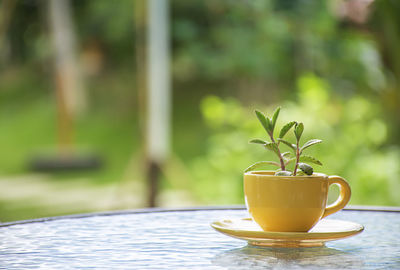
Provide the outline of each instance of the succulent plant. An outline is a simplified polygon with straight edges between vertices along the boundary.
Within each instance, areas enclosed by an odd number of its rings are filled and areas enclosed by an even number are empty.
[[[259,121],[267,133],[270,141],[259,139],[253,139],[248,142],[250,143],[262,145],[266,149],[275,153],[278,158],[278,162],[272,161],[263,161],[257,162],[246,169],[245,172],[257,169],[266,165],[270,165],[278,167],[276,171],[275,175],[280,176],[312,175],[314,171],[312,166],[307,163],[322,165],[322,164],[319,160],[311,156],[303,154],[304,150],[314,145],[322,142],[322,140],[314,139],[307,141],[304,145],[300,146],[300,140],[304,130],[304,124],[300,122],[292,121],[284,125],[279,132],[278,137],[274,137],[275,129],[277,121],[281,109],[279,106],[274,112],[272,117],[270,118],[266,116],[261,112],[256,110],[255,113]],[[284,139],[285,135],[293,128],[296,142],[292,143]],[[282,144],[283,144],[290,148],[291,152],[282,152],[280,148]],[[287,167],[294,162],[294,166],[292,171],[288,171]]]

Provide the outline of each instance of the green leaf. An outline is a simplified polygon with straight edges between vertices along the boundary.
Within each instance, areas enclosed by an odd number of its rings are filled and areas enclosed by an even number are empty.
[[[272,128],[269,118],[267,121],[267,119],[264,115],[264,114],[259,111],[255,110],[256,115],[258,119],[264,128],[267,132],[269,134],[271,134],[272,130]]]
[[[267,124],[268,128],[272,131],[270,132],[273,133],[273,129],[272,120],[270,118],[266,117]]]
[[[296,121],[292,121],[288,123],[282,127],[281,132],[280,130],[279,138],[283,138],[286,134],[292,127],[295,123],[296,125]]]
[[[273,130],[274,130],[277,120],[278,117],[280,112],[281,107],[277,107],[273,115],[272,120],[272,126]]]
[[[322,140],[317,139],[313,139],[311,140],[310,140],[303,145],[300,149],[300,154],[301,154],[303,150],[311,146],[322,142]]]
[[[299,161],[304,162],[308,162],[316,164],[322,166],[323,164],[317,159],[311,156],[307,155],[303,155],[299,157]],[[287,160],[286,159],[285,166],[286,166],[291,163],[297,160],[296,159],[295,157],[294,157]]]
[[[294,156],[293,158],[287,159],[285,163],[285,167],[286,166],[295,161],[296,161],[296,159]]]
[[[298,165],[301,170],[308,175],[312,175],[313,173],[313,168],[309,165],[305,163],[299,163]]]
[[[297,141],[299,141],[303,132],[304,128],[304,124],[303,123],[300,123],[296,124],[294,132],[296,137]]]
[[[270,161],[259,161],[261,162],[256,162],[256,163],[248,167],[245,171],[246,172],[253,170],[254,170],[263,166],[268,165],[273,165],[279,167],[281,166],[276,162]]]
[[[277,154],[279,153],[279,149],[276,143],[271,142],[267,142],[265,145],[265,148],[274,152]]]
[[[307,155],[301,155],[299,159],[299,161],[305,162],[309,162],[322,166],[323,164],[317,159],[311,156]]]
[[[276,176],[292,176],[292,172],[288,171],[279,171],[274,174]]]
[[[267,142],[260,139],[253,139],[249,141],[249,143],[260,144],[264,145],[264,144],[268,143]]]
[[[291,153],[289,152],[285,152],[281,154],[282,158],[286,161],[290,159]]]
[[[303,176],[308,175],[301,170],[299,168],[296,172],[296,175],[299,176]]]
[[[296,150],[296,145],[289,142],[283,139],[279,138],[278,139],[279,141],[285,144],[291,148],[295,153]]]

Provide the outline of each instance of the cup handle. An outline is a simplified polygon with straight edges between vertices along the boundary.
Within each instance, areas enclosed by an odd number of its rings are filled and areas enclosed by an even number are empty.
[[[349,201],[351,196],[351,190],[349,184],[342,177],[338,176],[329,176],[328,180],[329,182],[329,187],[333,184],[338,184],[340,188],[340,194],[337,200],[332,204],[326,207],[325,211],[322,217],[320,218],[323,218],[336,212],[344,208]]]

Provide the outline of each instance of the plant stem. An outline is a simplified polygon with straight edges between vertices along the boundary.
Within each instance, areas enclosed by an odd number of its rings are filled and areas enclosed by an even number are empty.
[[[299,144],[299,140],[297,140],[296,145],[296,161],[293,173],[293,176],[296,176],[298,166],[300,155]]]
[[[281,170],[284,171],[286,170],[284,161],[282,157],[281,153],[279,149],[279,147],[277,147],[277,152],[278,152],[277,154],[279,158],[280,162]],[[269,134],[271,139],[272,144],[273,143],[276,143],[274,139],[272,134]]]

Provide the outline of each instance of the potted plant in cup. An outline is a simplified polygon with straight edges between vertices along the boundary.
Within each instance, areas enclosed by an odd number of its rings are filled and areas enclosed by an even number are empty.
[[[350,185],[340,176],[330,176],[320,173],[316,173],[310,164],[323,165],[319,160],[309,155],[304,154],[305,150],[312,146],[323,142],[318,139],[313,139],[301,144],[301,139],[304,129],[304,123],[292,121],[284,125],[276,135],[275,129],[280,110],[278,106],[270,119],[259,111],[255,111],[257,117],[268,136],[268,140],[252,139],[250,143],[258,144],[277,155],[277,161],[260,161],[247,168],[244,174],[244,190],[246,206],[254,221],[265,231],[298,232],[307,232],[321,219],[342,209],[350,199],[351,194]],[[339,198],[332,205],[326,206],[329,186],[336,183],[340,188]],[[291,143],[283,138],[293,129],[295,142]],[[271,165],[278,168],[274,171],[263,171],[257,170],[266,165]],[[282,146],[288,147],[290,151],[284,152]]]

